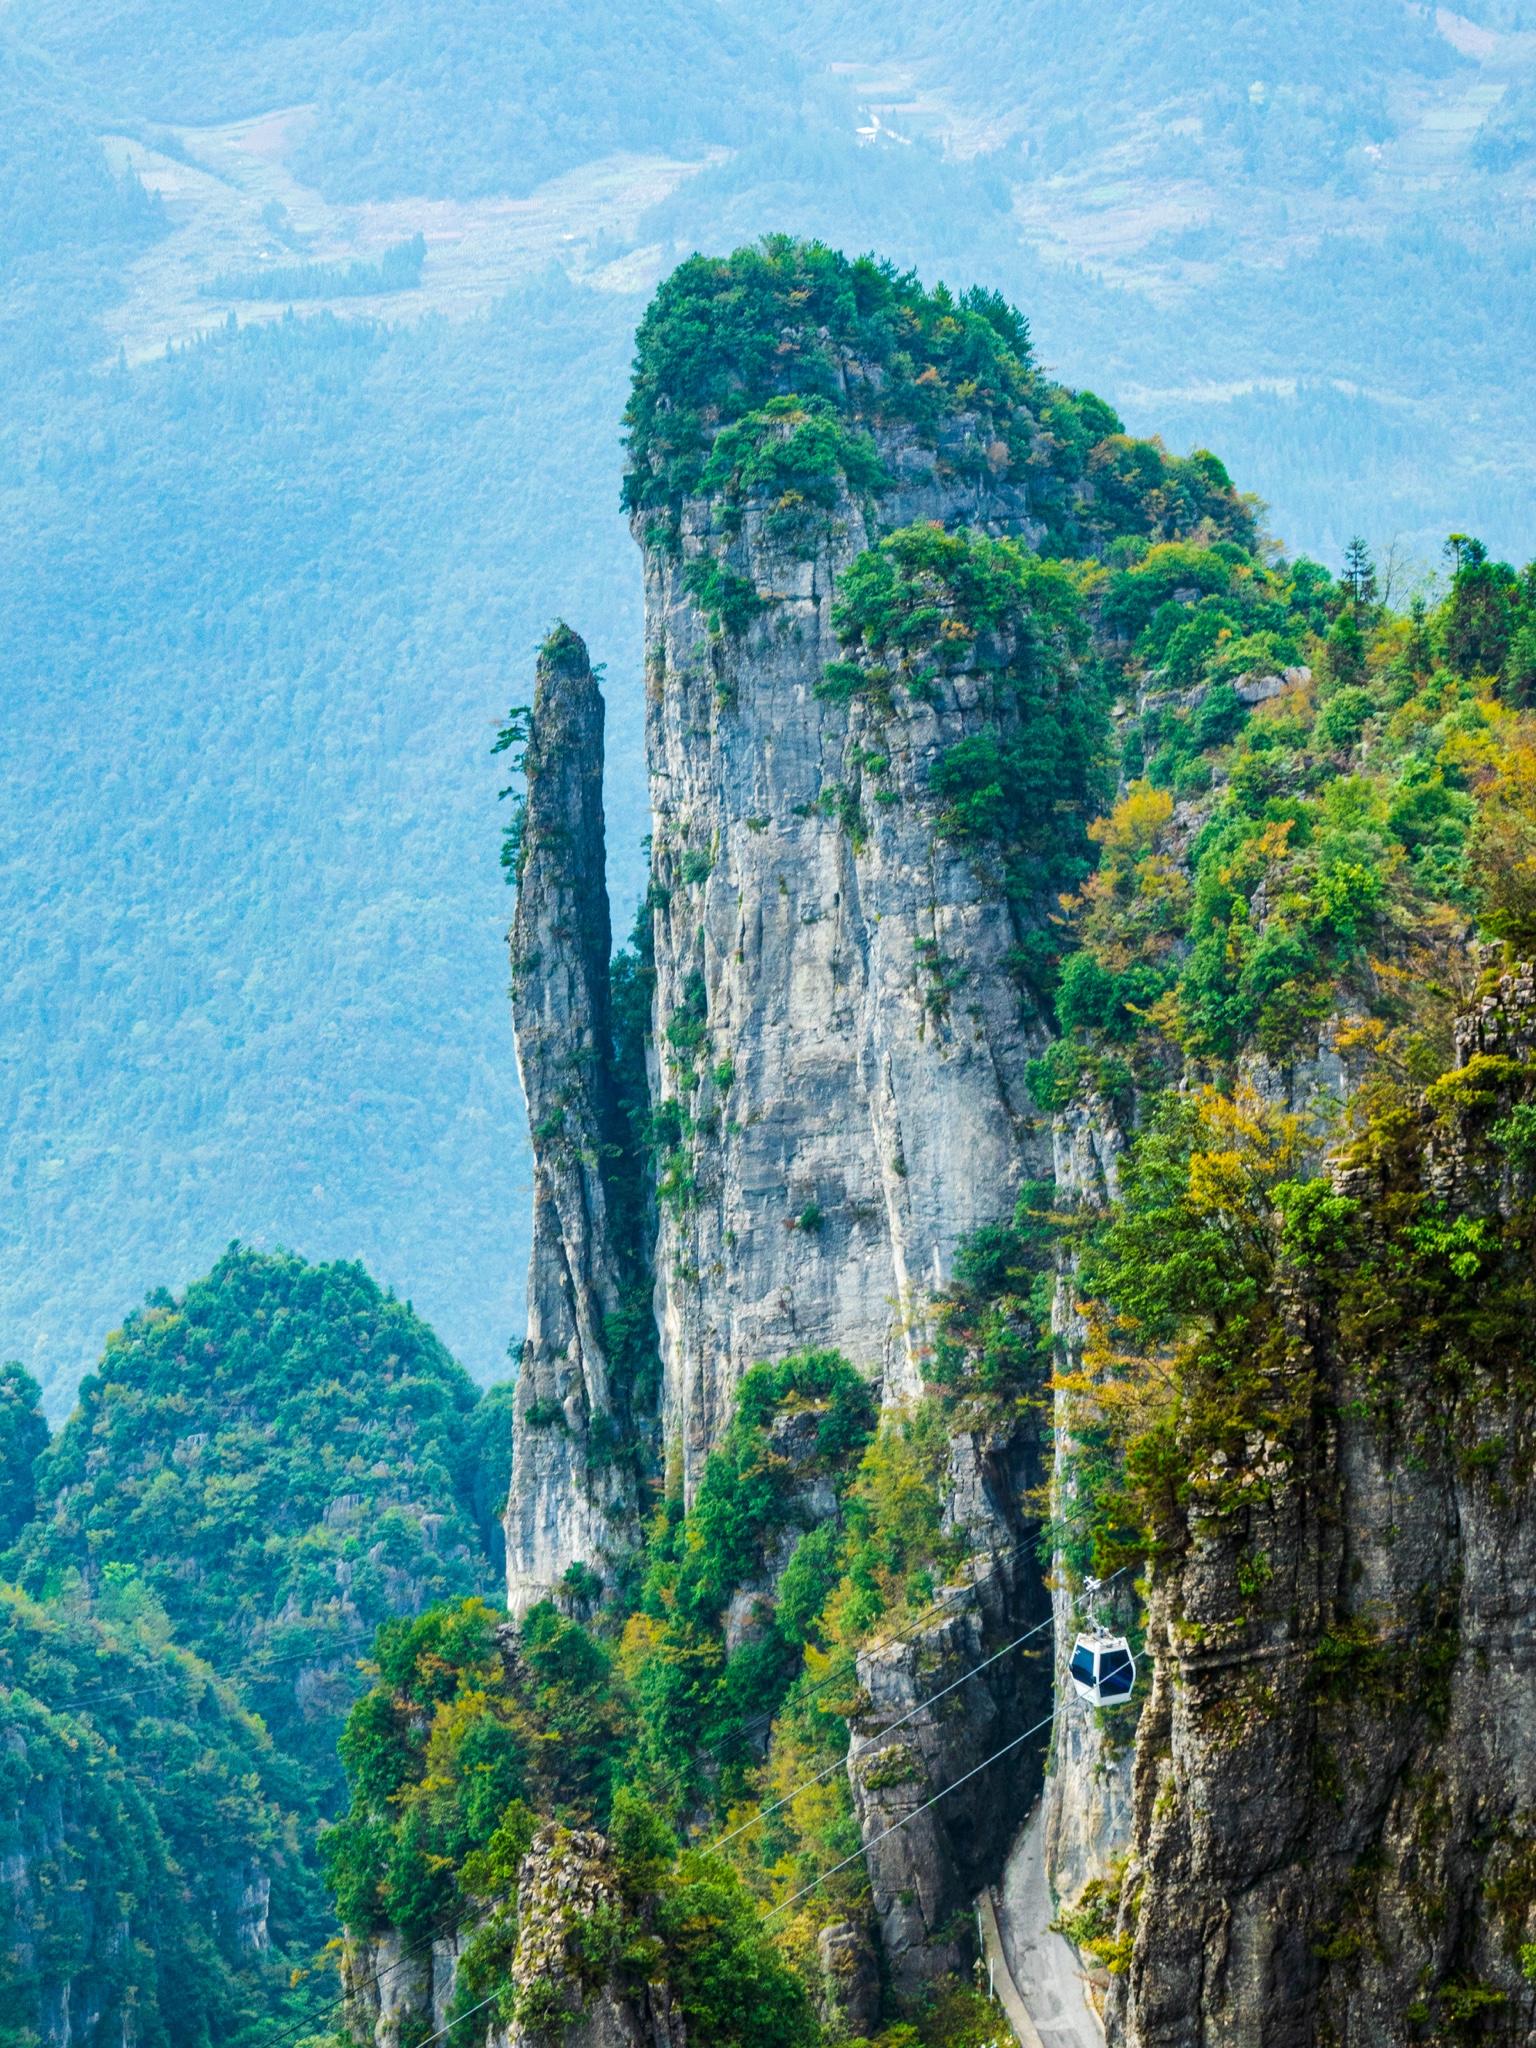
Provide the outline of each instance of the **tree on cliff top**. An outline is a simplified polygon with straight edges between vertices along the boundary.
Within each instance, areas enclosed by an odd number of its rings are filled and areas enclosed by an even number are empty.
[[[633,390],[625,417],[631,466],[625,489],[631,509],[697,488],[715,429],[791,392],[824,399],[858,418],[932,421],[948,409],[952,392],[964,385],[969,406],[1004,417],[1031,386],[1033,374],[1028,321],[999,294],[976,287],[956,297],[941,283],[928,292],[917,277],[871,255],[852,260],[818,242],[774,234],[723,259],[694,255],[661,283],[638,329]],[[846,374],[844,355],[881,373],[877,384]]]
[[[1031,511],[1048,526],[1053,553],[1085,554],[1124,534],[1166,541],[1198,536],[1251,548],[1257,544],[1257,505],[1237,494],[1222,463],[1207,450],[1172,458],[1158,441],[1129,437],[1114,410],[1091,392],[1070,390],[1038,374],[1026,317],[997,292],[977,285],[957,294],[869,254],[853,260],[821,243],[777,234],[721,258],[693,255],[661,283],[640,325],[626,422],[629,465],[623,492],[628,510],[674,505],[681,496],[751,479],[763,444],[777,458],[762,476],[765,487],[781,489],[784,422],[773,404],[797,397],[816,418],[796,436],[806,456],[816,440],[831,473],[841,467],[855,493],[889,487],[863,432],[833,432],[832,414],[857,429],[910,429],[920,445],[935,446],[941,421],[964,414],[978,436],[976,457],[1017,478],[1029,465]]]

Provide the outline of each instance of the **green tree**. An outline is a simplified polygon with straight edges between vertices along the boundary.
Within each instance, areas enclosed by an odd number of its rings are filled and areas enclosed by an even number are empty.
[[[49,1443],[49,1431],[39,1408],[40,1388],[18,1361],[0,1366],[0,1547],[9,1547],[36,1512],[35,1461]]]
[[[1445,631],[1445,653],[1450,666],[1460,675],[1499,675],[1508,654],[1517,616],[1518,586],[1514,571],[1508,564],[1489,561],[1484,544],[1470,536],[1454,534],[1446,544],[1455,566]]]
[[[1345,551],[1345,568],[1341,583],[1348,592],[1357,619],[1375,603],[1378,591],[1377,571],[1365,540],[1357,535],[1350,540]]]
[[[1326,645],[1327,677],[1332,688],[1340,689],[1363,686],[1366,675],[1366,655],[1364,638],[1356,609],[1352,606],[1340,614],[1328,633]]]

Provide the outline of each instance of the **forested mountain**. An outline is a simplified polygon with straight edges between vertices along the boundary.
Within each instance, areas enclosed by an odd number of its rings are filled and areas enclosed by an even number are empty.
[[[530,1323],[515,1402],[507,1622],[463,1602],[380,1631],[377,1682],[347,1722],[348,1815],[325,1837],[353,2029],[381,2044],[429,2026],[465,2048],[672,2042],[985,2048],[1028,2013],[1065,2032],[1085,1979],[1110,2043],[1526,2041],[1536,2001],[1527,1664],[1536,1064],[1536,576],[1456,531],[1444,597],[1389,605],[1368,543],[1352,540],[1340,570],[1279,550],[1214,453],[1174,458],[1037,364],[1027,321],[996,293],[928,291],[890,266],[782,238],[679,265],[638,330],[625,495],[645,562],[653,878],[633,946],[604,974],[608,909],[573,798],[596,781],[602,706],[571,628],[551,634],[507,744],[523,745],[513,1006],[536,1151]],[[645,992],[657,1373],[635,1372],[625,1289],[637,988]],[[1047,1975],[1048,1886],[1076,1955]],[[1242,1967],[1207,1968],[1214,1928]]]
[[[0,1380],[0,1507],[6,1516],[3,1639],[7,1920],[0,1942],[0,2001],[8,2043],[30,2043],[74,2008],[76,2028],[135,2026],[140,2040],[176,2044],[216,2035],[265,2040],[279,2017],[323,2016],[332,1987],[313,1973],[331,1928],[318,1865],[317,1829],[345,1794],[336,1746],[377,1629],[388,1618],[501,1587],[500,1523],[511,1456],[506,1388],[482,1397],[427,1326],[354,1265],[321,1266],[235,1247],[180,1297],[160,1289],[108,1336],[100,1371],[82,1383],[79,1408],[50,1445],[29,1379],[12,1365]]]
[[[556,615],[579,616],[610,677],[612,826],[620,898],[641,890],[637,596],[616,511],[622,373],[644,292],[675,256],[786,226],[995,286],[1029,308],[1043,361],[1106,392],[1133,428],[1216,445],[1274,507],[1279,534],[1332,560],[1355,528],[1372,536],[1397,596],[1431,568],[1446,520],[1522,553],[1530,242],[1523,133],[1533,26],[1510,5],[1433,18],[1374,0],[1344,9],[1323,44],[1298,18],[1119,7],[1085,38],[1054,5],[944,10],[546,10],[509,40],[492,11],[353,4],[317,9],[64,8],[27,0],[0,31],[4,412],[0,420],[8,917],[5,1315],[58,1417],[115,1302],[205,1268],[230,1235],[364,1261],[424,1306],[477,1379],[494,1377],[520,1319],[524,1161],[496,963],[506,903],[483,824],[499,786],[482,748],[513,673]],[[262,267],[369,262],[423,233],[420,283],[283,324],[281,301],[203,296]],[[102,1247],[87,1279],[70,1257],[82,1229]]]
[[[1181,1064],[1286,1063],[1341,1003],[1380,1063],[1361,1155],[1376,1157],[1452,1057],[1450,933],[1525,943],[1535,24],[1517,0],[1478,0],[1468,15],[1351,0],[1321,35],[1308,11],[14,4],[0,22],[0,615],[6,901],[4,1351],[22,1353],[58,1422],[80,1406],[35,1463],[33,1380],[0,1381],[8,1856],[20,1855],[4,1989],[20,2042],[62,1982],[145,2044],[325,2032],[333,1981],[317,1825],[345,1802],[329,1879],[363,1939],[421,1943],[489,1916],[461,1978],[454,2048],[517,2016],[506,1909],[534,1819],[611,1827],[619,1888],[588,1959],[626,1984],[661,1957],[696,2042],[813,2038],[824,1907],[864,1912],[845,1750],[862,1742],[857,1662],[968,1560],[948,1459],[957,1418],[1034,1428],[1052,1241],[1064,1227],[1037,1181],[938,1278],[940,1341],[921,1401],[877,1427],[857,1378],[834,1353],[777,1349],[680,1474],[648,1473],[644,1543],[616,1585],[580,1568],[516,1627],[475,1603],[498,1589],[510,1409],[504,1388],[476,1401],[520,1332],[530,1172],[507,1026],[496,726],[559,616],[607,663],[610,877],[619,928],[650,878],[638,584],[622,525],[625,368],[655,281],[694,247],[729,247],[784,227],[917,267],[900,315],[926,324],[942,406],[964,411],[924,285],[979,286],[954,318],[1010,395],[1039,390],[1044,565],[1002,552],[872,552],[841,602],[851,719],[882,699],[941,597],[954,627],[936,672],[1017,603],[1056,602],[1052,633],[1086,667],[1078,809],[1119,804],[1067,849],[1068,920],[1009,969],[1052,1039],[1029,1069],[1039,1117],[1130,1114]],[[1269,1411],[1220,1375],[1283,1214],[1288,1256],[1312,1256],[1305,1199],[1268,1198],[1296,1162],[1263,1120],[1206,1128],[1166,1108],[1140,1141],[1085,1285],[1144,1330],[1218,1332],[1175,1390],[1202,1453]],[[1128,1340],[1117,1368],[1130,1391],[1078,1420],[1071,1509],[1049,1531],[1067,1571],[1113,1565],[1206,1469],[1160,1463],[1167,1419]],[[1039,761],[984,740],[919,789],[960,865],[1055,855],[1027,839]],[[753,416],[708,485],[731,503],[723,534],[768,478],[817,507],[850,444],[817,417]],[[1487,1219],[1416,1219],[1405,1280],[1423,1321],[1462,1316],[1476,1352]],[[702,982],[680,981],[659,1061],[727,1093],[729,1050],[700,1068]],[[969,2043],[993,2023],[958,1986],[889,2042]],[[813,1189],[775,1239],[788,1260],[832,1258],[842,1214]],[[871,747],[826,814],[866,835],[894,790]],[[677,1214],[708,1131],[679,1108],[654,1134]],[[723,1862],[677,1845],[724,1828],[733,1804],[790,1803]],[[936,1032],[968,969],[936,949],[916,969]],[[1248,1265],[1185,1259],[1191,1232],[1237,1229]],[[768,1943],[756,1916],[828,1880],[787,1939]],[[856,1791],[907,1798],[924,1765],[902,1752]],[[1282,556],[1210,458],[1273,505]],[[1115,1960],[1114,1898],[1073,1924]],[[1518,1176],[1527,1105],[1499,1099]],[[709,879],[674,845],[678,902]],[[1413,1114],[1477,1117],[1452,1087]],[[1243,1553],[1244,1598],[1259,1601],[1267,1554]],[[1214,1185],[1198,1159],[1235,1157],[1240,1188]]]
[[[100,114],[152,123],[216,122],[299,102],[311,103],[315,119],[294,166],[302,181],[334,199],[356,202],[407,194],[438,198],[529,192],[551,177],[613,152],[691,153],[713,146],[739,146],[763,125],[793,121],[801,103],[801,70],[787,41],[765,40],[747,17],[721,4],[636,7],[602,0],[577,19],[552,0],[523,8],[511,36],[503,13],[489,5],[411,7],[400,0],[341,0],[315,7],[280,3],[230,12],[197,0],[166,9],[131,3],[82,12],[44,0],[28,0],[8,17],[17,40],[47,52]],[[656,81],[654,90],[633,90],[640,75]]]

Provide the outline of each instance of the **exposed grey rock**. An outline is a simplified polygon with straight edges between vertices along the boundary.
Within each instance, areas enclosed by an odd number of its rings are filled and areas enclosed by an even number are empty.
[[[1281,695],[1286,687],[1284,679],[1278,675],[1270,674],[1261,676],[1247,675],[1238,678],[1234,684],[1234,693],[1243,704],[1252,707]]]
[[[1054,1894],[1074,1901],[1090,1878],[1104,1876],[1129,1839],[1132,1817],[1133,1740],[1142,1698],[1103,1716],[1075,1696],[1066,1667],[1083,1614],[1069,1584],[1063,1560],[1057,1557],[1053,1577],[1056,1694],[1058,1702],[1044,1796],[1043,1849],[1047,1879]],[[1052,1133],[1057,1200],[1097,1209],[1118,1198],[1120,1163],[1128,1143],[1108,1103],[1092,1095],[1057,1115]],[[1087,1334],[1077,1307],[1071,1271],[1059,1280],[1053,1312],[1054,1334],[1072,1369],[1080,1365]],[[1055,1394],[1053,1484],[1063,1505],[1071,1494],[1072,1395],[1063,1389]],[[1107,1622],[1116,1613],[1128,1622],[1135,1605],[1119,1585],[1100,1611]]]
[[[842,1921],[820,1929],[817,1940],[818,1960],[822,1981],[819,2015],[824,2026],[835,2029],[844,2037],[860,2038],[874,2035],[880,2017],[880,1986],[878,1962],[868,1928],[861,1923]]]
[[[1527,2043],[1536,2028],[1536,1991],[1519,1968],[1520,1947],[1536,1937],[1536,1720],[1530,1616],[1536,1609],[1536,1523],[1520,1452],[1531,1430],[1530,1392],[1512,1375],[1382,1350],[1359,1367],[1340,1357],[1326,1300],[1291,1280],[1289,1374],[1315,1376],[1317,1391],[1288,1442],[1253,1434],[1241,1465],[1193,1473],[1185,1548],[1155,1571],[1147,1634],[1158,1663],[1137,1746],[1133,1854],[1122,1895],[1121,1932],[1135,1936],[1129,1973],[1112,1984],[1107,2023],[1115,2045],[1391,2048],[1430,2038]],[[1488,1214],[1504,1193],[1497,1163],[1458,1130],[1422,1156],[1423,1181],[1459,1213]],[[1536,1045],[1536,981],[1523,966],[1457,1028],[1461,1057]],[[1363,1168],[1335,1173],[1338,1189],[1370,1204],[1381,1194]],[[1462,1375],[1464,1396],[1446,1399],[1445,1373]]]
[[[551,1593],[573,1561],[607,1575],[608,1560],[639,1541],[633,1468],[590,1458],[595,1429],[614,1429],[616,1410],[603,1324],[620,1306],[621,1271],[603,1166],[616,1135],[609,983],[610,932],[602,801],[604,705],[582,641],[562,625],[540,653],[526,762],[527,781],[516,907],[511,933],[513,1026],[534,1151],[533,1232],[527,1297],[528,1319],[515,1399],[512,1478],[506,1519],[508,1604],[515,1615]]]
[[[1015,1741],[1050,1717],[1050,1609],[1018,1501],[1039,1477],[1034,1443],[960,1434],[951,1446],[950,1524],[976,1546],[961,1582],[939,1591],[934,1618],[913,1640],[878,1643],[859,1653],[858,1675],[869,1706],[850,1723],[849,1774],[870,1872],[875,1917],[895,1990],[907,1999],[969,1960],[972,1901],[1000,1873],[1009,1845],[1039,1791],[1043,1729],[1033,1740]],[[1032,1627],[1039,1635],[988,1661]]]
[[[921,516],[1031,535],[1023,489],[985,477],[900,490],[873,508],[842,493],[833,511],[786,545],[765,506],[687,500],[676,535],[640,514],[634,526],[645,552],[647,704],[656,875],[666,900],[655,916],[657,1092],[690,1114],[695,1132],[663,1167],[656,1279],[667,1439],[680,1441],[689,1498],[750,1364],[807,1345],[837,1346],[894,1400],[919,1391],[929,1293],[949,1282],[958,1237],[1010,1211],[1020,1179],[1048,1170],[1023,1072],[1049,1034],[1008,969],[1020,936],[1005,893],[983,857],[939,835],[927,772],[942,750],[997,717],[978,678],[962,674],[886,714],[866,698],[835,704],[815,694],[826,664],[840,653],[830,620],[836,575],[881,531]],[[713,631],[686,573],[707,556],[749,581],[763,608],[740,635]],[[899,473],[902,445],[882,451]]]
[[[685,2022],[666,1981],[651,1982],[635,1997],[609,1981],[590,1989],[572,1945],[598,1914],[618,1912],[620,1905],[618,1882],[605,1837],[593,1831],[570,1831],[550,1825],[539,1832],[518,1872],[518,1941],[512,1964],[512,1983],[518,2016],[501,2036],[503,2048],[638,2048],[686,2048]]]
[[[454,1988],[462,1937],[450,1934],[423,1947],[392,1928],[375,1937],[347,1940],[342,1948],[341,1963],[345,2026],[350,2039],[371,2041],[373,2048],[399,2048],[445,2026]]]

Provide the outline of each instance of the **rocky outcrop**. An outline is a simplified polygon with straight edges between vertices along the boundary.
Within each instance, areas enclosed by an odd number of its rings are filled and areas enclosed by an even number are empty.
[[[549,1826],[537,1836],[518,1876],[519,1934],[511,1972],[517,2016],[499,2041],[506,2048],[673,2048],[687,2048],[684,2018],[663,1978],[634,1988],[620,1983],[598,1961],[603,1929],[616,1927],[623,1910],[618,1879],[604,1835]]]
[[[860,1923],[845,1920],[822,1927],[817,1936],[817,1959],[823,1986],[817,2012],[823,2024],[841,2038],[856,2039],[872,2037],[879,2023],[881,1992],[878,1960],[868,1927]]]
[[[1017,980],[1018,918],[991,862],[939,832],[928,773],[943,750],[998,718],[981,672],[946,674],[924,699],[834,701],[817,690],[840,648],[831,617],[836,577],[883,530],[917,517],[1027,530],[1023,492],[1012,485],[939,487],[928,454],[922,487],[859,501],[842,485],[828,514],[786,530],[769,505],[689,498],[676,529],[635,519],[645,555],[647,735],[654,818],[657,1091],[673,1115],[674,1149],[663,1163],[656,1269],[667,1438],[679,1441],[690,1495],[747,1366],[806,1344],[836,1346],[897,1400],[919,1391],[928,1293],[947,1283],[958,1238],[1009,1211],[1020,1180],[1045,1167],[1023,1074],[1048,1032]],[[735,631],[711,611],[700,569],[712,566],[752,593],[753,616]],[[898,475],[912,450],[891,444],[886,463]]]
[[[602,798],[604,705],[583,642],[561,625],[540,652],[525,763],[527,781],[511,935],[513,1022],[519,1072],[527,1103],[534,1156],[533,1223],[525,1337],[515,1399],[512,1479],[506,1520],[508,1605],[515,1615],[551,1594],[574,1562],[605,1576],[611,1560],[639,1540],[634,1469],[612,1455],[627,1422],[613,1384],[604,1322],[619,1312],[622,1276],[605,1170],[616,1139],[609,977],[610,933]]]
[[[1520,1965],[1536,1935],[1536,1715],[1531,1706],[1536,1530],[1528,1499],[1534,1390],[1526,1293],[1528,1190],[1496,1130],[1529,1091],[1528,1051],[1536,1041],[1536,986],[1525,967],[1504,979],[1457,1031],[1462,1068],[1432,1089],[1417,1126],[1399,1116],[1380,1143],[1334,1173],[1334,1193],[1357,1208],[1356,1238],[1334,1228],[1328,1264],[1289,1274],[1284,1375],[1300,1413],[1292,1431],[1250,1437],[1241,1462],[1193,1472],[1184,1546],[1156,1569],[1147,1628],[1158,1670],[1138,1741],[1132,1857],[1121,1894],[1121,1932],[1135,1943],[1109,2004],[1112,2043],[1395,2044],[1427,2039],[1528,2041],[1536,2024],[1536,1992]],[[1373,1261],[1393,1276],[1367,1325],[1338,1307]]]
[[[375,2048],[397,2048],[443,2029],[447,2025],[463,1938],[452,1934],[422,1944],[393,1929],[374,1937],[347,1941],[342,1947],[341,1970],[347,2032],[350,2039],[371,2041]]]
[[[869,1706],[851,1722],[849,1773],[871,1881],[874,1912],[894,1989],[908,2000],[969,1961],[974,1897],[1000,1873],[1009,1845],[1038,1794],[1043,1725],[1051,1715],[1050,1607],[1034,1552],[1035,1529],[1022,1520],[1018,1503],[1040,1482],[1038,1445],[1023,1432],[1010,1439],[960,1434],[951,1447],[949,1522],[974,1547],[963,1580],[938,1592],[933,1619],[915,1635],[861,1652],[857,1672]]]

